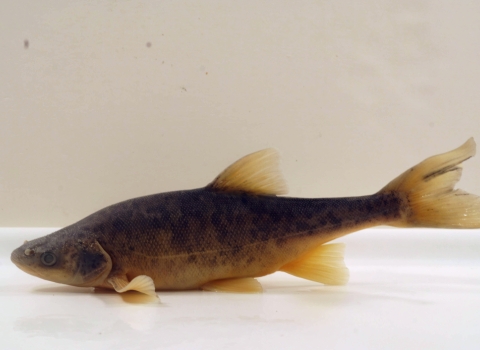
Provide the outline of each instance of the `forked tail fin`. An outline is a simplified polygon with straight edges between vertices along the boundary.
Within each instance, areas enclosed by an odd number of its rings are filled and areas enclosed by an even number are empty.
[[[460,179],[462,170],[461,163],[475,155],[476,145],[472,137],[467,142],[455,150],[428,158],[405,172],[391,182],[379,192],[393,192],[404,198],[404,207],[401,221],[391,224],[395,226],[410,227],[414,226],[421,227],[464,228],[480,228],[480,197],[454,188],[455,183]]]

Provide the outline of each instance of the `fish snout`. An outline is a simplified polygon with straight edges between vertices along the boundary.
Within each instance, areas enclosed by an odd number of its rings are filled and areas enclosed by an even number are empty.
[[[23,270],[28,269],[28,267],[34,264],[35,258],[36,253],[34,248],[33,247],[29,248],[25,244],[14,250],[11,254],[11,261],[18,267]]]
[[[22,259],[22,254],[24,254],[24,249],[21,248],[23,247],[20,247],[16,249],[11,253],[11,260],[14,264],[18,266],[21,263]]]

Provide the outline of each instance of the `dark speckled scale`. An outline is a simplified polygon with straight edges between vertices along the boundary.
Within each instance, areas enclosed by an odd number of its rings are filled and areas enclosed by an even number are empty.
[[[400,216],[402,201],[396,194],[391,193],[360,197],[321,199],[302,199],[240,193],[217,192],[206,188],[164,193],[133,199],[108,207],[93,214],[71,226],[72,231],[93,235],[111,258],[113,263],[112,273],[141,274],[152,276],[158,288],[194,288],[209,280],[217,278],[238,277],[242,275],[262,275],[278,269],[284,260],[274,263],[277,255],[295,257],[314,246],[336,238],[333,233],[358,229],[360,225],[369,226],[394,220]]]

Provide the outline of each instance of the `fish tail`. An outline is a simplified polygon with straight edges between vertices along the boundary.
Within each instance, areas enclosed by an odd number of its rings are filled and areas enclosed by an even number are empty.
[[[403,199],[403,203],[400,220],[390,224],[394,226],[405,227],[467,228],[480,228],[480,197],[458,189],[454,189],[454,185],[459,181],[462,172],[461,163],[475,155],[476,143],[471,138],[461,146],[449,152],[431,157],[411,168],[392,181],[379,192],[384,193],[394,193]]]

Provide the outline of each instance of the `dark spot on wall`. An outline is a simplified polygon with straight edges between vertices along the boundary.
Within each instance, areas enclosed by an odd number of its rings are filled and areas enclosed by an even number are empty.
[[[147,42],[146,45],[147,48],[149,48],[153,45],[152,44],[151,42]]]
[[[29,47],[29,41],[30,40],[26,39],[24,41],[24,49],[28,49]]]

